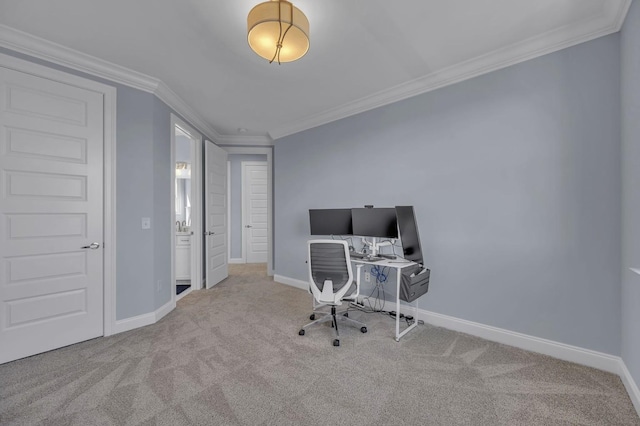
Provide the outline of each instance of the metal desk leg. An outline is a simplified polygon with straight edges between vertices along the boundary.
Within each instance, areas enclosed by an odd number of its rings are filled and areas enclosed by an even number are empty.
[[[400,325],[399,327],[400,321],[400,296],[401,274],[401,270],[397,269],[396,272],[396,309],[396,341],[399,341],[400,337]]]
[[[414,318],[414,322],[403,331],[400,334],[400,297],[401,275],[401,270],[397,268],[396,273],[396,285],[397,289],[396,294],[396,335],[395,339],[397,342],[406,334],[411,330],[417,326],[418,320],[417,314],[418,312],[418,303],[416,299],[416,304]]]

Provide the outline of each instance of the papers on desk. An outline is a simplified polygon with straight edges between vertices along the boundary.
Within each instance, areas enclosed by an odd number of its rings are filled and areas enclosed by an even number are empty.
[[[410,277],[415,277],[417,275],[419,275],[418,276],[423,274],[426,273],[427,269],[425,268],[423,269],[417,274],[415,273],[415,272],[410,275]]]

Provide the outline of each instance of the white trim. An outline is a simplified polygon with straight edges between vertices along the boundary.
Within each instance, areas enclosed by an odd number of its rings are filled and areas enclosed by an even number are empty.
[[[191,192],[192,196],[191,205],[191,247],[192,267],[191,276],[192,288],[195,290],[205,288],[200,286],[203,279],[203,206],[204,202],[203,197],[203,146],[204,140],[200,134],[196,134],[192,146],[192,165]],[[181,123],[179,127],[184,127]],[[194,244],[196,248],[194,251]]]
[[[128,331],[145,326],[155,323],[155,312],[152,312],[116,321],[114,325],[112,330],[112,334],[120,333]]]
[[[153,312],[148,313],[116,321],[113,328],[113,334],[121,333],[156,323],[170,312],[176,307],[175,302],[170,301]]]
[[[629,268],[631,271],[639,275],[640,275],[640,269],[638,268]]]
[[[175,250],[175,170],[176,128],[189,135],[192,141],[191,146],[191,193],[198,195],[191,198],[191,232],[191,261],[190,268],[192,289],[200,289],[197,284],[202,282],[202,194],[201,188],[202,174],[202,152],[203,140],[201,135],[191,126],[171,112],[170,117],[170,166],[171,170],[170,185],[170,204],[172,219],[170,226],[171,244],[171,300],[175,305],[176,299]]]
[[[602,3],[602,14],[588,21],[562,27],[520,42],[462,62],[342,105],[295,121],[291,124],[269,130],[269,134],[274,140],[366,111],[460,82],[554,52],[613,33],[618,32],[621,28],[632,0],[608,1]]]
[[[303,290],[308,291],[309,289],[309,282],[296,279],[276,274],[274,276],[274,281],[279,283],[284,284]]]
[[[159,321],[161,319],[169,313],[176,307],[175,303],[172,303],[172,301],[168,301],[167,303],[159,308],[154,312],[155,316],[155,322]]]
[[[463,62],[365,97],[296,121],[292,124],[269,130],[269,134],[265,136],[221,135],[197,112],[190,107],[165,84],[158,79],[100,59],[4,25],[0,25],[0,46],[28,55],[97,76],[154,94],[195,126],[216,143],[231,145],[271,145],[273,140],[411,97],[459,82],[538,57],[620,31],[632,0],[608,0],[602,4],[602,14],[585,22],[565,26]]]
[[[137,89],[152,93],[156,90],[160,80],[138,72],[78,51],[5,25],[0,25],[0,46],[27,55],[99,77]]]
[[[242,264],[246,263],[244,259],[242,258],[229,258],[228,263],[231,264]]]
[[[620,359],[619,368],[620,368],[619,375],[639,416],[640,416],[640,390],[637,384],[634,380],[626,365],[622,359]]]
[[[117,302],[116,295],[117,290],[116,265],[117,253],[116,248],[117,222],[116,205],[116,158],[116,125],[117,115],[116,111],[117,103],[117,91],[115,87],[111,87],[105,92],[104,153],[104,167],[103,171],[104,175],[104,242],[103,246],[104,252],[104,329],[104,336],[112,335],[112,330],[116,320],[116,306]]]
[[[176,134],[176,118],[174,114],[170,114],[170,189],[170,212],[171,216],[170,257],[170,300],[174,305],[176,302],[176,293],[177,289],[176,284],[175,262],[176,252],[176,226],[175,203],[176,191],[175,187],[176,173],[175,166]],[[156,287],[154,290],[154,295],[160,290]]]
[[[194,290],[193,286],[190,286],[190,287],[178,295],[176,297],[176,302],[177,302],[189,294]]]
[[[227,160],[227,255],[228,263],[230,263],[231,255],[231,225],[230,227],[231,221],[231,164],[230,160]]]
[[[222,137],[202,116],[190,107],[164,83],[159,79],[101,59],[21,31],[5,25],[0,25],[0,46],[36,58],[102,78],[147,92],[152,93],[205,134],[216,140]]]
[[[584,365],[612,373],[618,374],[620,358],[615,356],[554,341],[482,324],[424,310],[418,308],[418,318],[429,324],[465,333],[488,340],[508,345],[560,359]]]
[[[477,337],[554,357],[560,359],[584,365],[620,375],[621,358],[611,355],[562,343],[482,324],[424,310],[418,309],[418,319],[432,325],[469,334]],[[281,283],[306,290],[309,288],[307,282],[279,275],[275,275],[273,280]],[[409,309],[413,315],[413,307],[402,304],[402,308]]]
[[[153,93],[162,101],[180,115],[199,131],[207,137],[215,139],[216,140],[222,136],[196,111],[192,108],[163,82],[161,80]]]
[[[559,359],[587,366],[609,372],[618,375],[622,381],[639,416],[640,414],[640,391],[624,362],[620,357],[557,342],[482,324],[424,310],[418,309],[417,319],[429,324],[447,329],[461,332],[488,340],[553,357]],[[307,291],[309,287],[308,282],[276,274],[273,281]],[[413,308],[403,304],[401,311],[408,310],[413,315]]]
[[[247,221],[247,213],[245,210],[246,182],[245,176],[246,172],[246,163],[248,162],[241,161],[241,193],[240,197],[241,207],[241,256],[246,262],[247,256],[247,249],[246,251],[247,243],[247,235],[245,225]]]
[[[260,146],[269,146],[273,145],[273,139],[268,135],[258,136],[242,135],[219,135],[216,143],[223,145],[232,145],[245,146],[249,145]]]
[[[267,237],[268,241],[267,243],[269,247],[267,265],[267,272],[268,276],[274,276],[274,262],[273,255],[274,247],[273,230],[274,226],[273,215],[273,184],[273,146],[267,147],[253,147],[231,146],[221,146],[230,154],[262,154],[267,156],[268,192],[268,204],[267,219],[269,223]]]
[[[40,65],[0,53],[0,66],[6,68],[99,93],[103,95],[103,118],[104,122],[103,147],[103,265],[103,334],[107,336],[113,333],[116,316],[116,114],[116,100],[117,92],[115,88],[98,82]],[[2,34],[0,30],[0,45],[2,40]]]

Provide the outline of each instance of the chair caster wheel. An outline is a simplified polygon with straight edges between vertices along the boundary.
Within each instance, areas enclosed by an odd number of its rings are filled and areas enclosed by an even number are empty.
[[[305,331],[306,330],[303,329],[299,330],[299,334],[300,336],[304,336],[305,335]]]
[[[349,316],[348,312],[346,312],[342,315],[345,317],[349,317]]]
[[[335,339],[333,342],[333,346],[340,346],[340,341],[339,339]]]
[[[361,327],[360,331],[363,333],[367,333],[367,328],[365,327]],[[304,331],[303,329],[302,331]]]
[[[315,320],[315,314],[311,314],[309,318],[312,322],[313,321]]]

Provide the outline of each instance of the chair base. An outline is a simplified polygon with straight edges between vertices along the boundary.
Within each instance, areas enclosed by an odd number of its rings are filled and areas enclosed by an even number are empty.
[[[336,337],[333,342],[334,346],[340,346],[338,322],[354,327],[359,328],[362,333],[366,333],[367,331],[366,324],[360,322],[348,317],[348,313],[346,312],[339,316],[336,311],[336,306],[332,305],[331,308],[331,313],[328,313],[315,311],[311,316],[317,318],[310,323],[302,327],[299,332],[299,335],[305,335],[306,329],[312,326],[328,322],[332,322],[332,327],[335,331]]]

